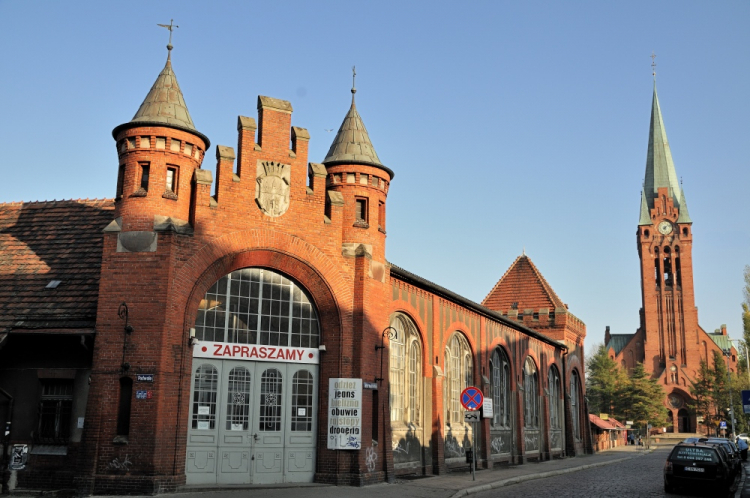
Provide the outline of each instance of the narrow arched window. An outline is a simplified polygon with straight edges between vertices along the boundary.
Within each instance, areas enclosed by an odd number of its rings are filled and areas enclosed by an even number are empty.
[[[529,356],[525,361],[523,373],[524,397],[524,426],[527,428],[539,428],[539,405],[538,394],[539,392],[537,367]]]
[[[446,359],[446,372],[445,383],[447,386],[447,397],[444,397],[445,413],[445,419],[447,423],[463,423],[463,419],[462,408],[460,404],[460,394],[463,389],[473,384],[473,366],[470,348],[467,341],[463,335],[459,333],[455,333],[448,342],[445,355]]]
[[[571,377],[570,395],[571,397],[571,413],[573,430],[574,436],[577,440],[581,440],[581,419],[580,394],[581,396],[579,379],[577,371],[573,371]]]
[[[409,424],[420,425],[420,413],[422,377],[422,351],[420,338],[414,323],[409,317],[398,312],[391,320],[391,326],[396,329],[395,336],[390,339],[390,393],[391,421]]]
[[[549,375],[549,405],[550,429],[555,430],[562,428],[561,392],[560,375],[554,366],[550,368]]]
[[[510,395],[511,391],[510,380],[510,365],[506,355],[502,350],[496,349],[493,353],[491,361],[491,370],[492,374],[491,383],[491,389],[493,405],[493,417],[492,422],[493,426],[508,428],[511,424],[510,416],[511,412],[510,405]]]

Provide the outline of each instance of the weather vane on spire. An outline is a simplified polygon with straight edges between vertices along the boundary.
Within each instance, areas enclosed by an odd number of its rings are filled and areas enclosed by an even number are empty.
[[[168,29],[170,33],[169,38],[169,42],[167,46],[168,50],[169,51],[171,56],[171,51],[173,48],[173,46],[171,42],[172,38],[172,33],[174,28],[179,28],[179,26],[175,25],[173,25],[173,19],[170,20],[170,25],[161,24],[157,24],[157,26],[162,27]]]
[[[655,58],[656,56],[654,52],[652,50],[652,55],[650,56],[652,59],[652,65],[651,63],[652,71],[652,75],[655,82],[656,74],[656,67]]]
[[[356,75],[356,66],[354,66],[352,67],[353,79],[353,83],[351,91],[353,95],[354,94],[356,93],[356,87],[355,83]]]

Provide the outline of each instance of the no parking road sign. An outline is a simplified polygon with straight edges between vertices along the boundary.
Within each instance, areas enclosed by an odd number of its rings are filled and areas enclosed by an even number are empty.
[[[468,387],[461,392],[460,400],[463,407],[467,410],[472,411],[479,410],[482,406],[484,398],[482,392],[478,388],[474,387]]]

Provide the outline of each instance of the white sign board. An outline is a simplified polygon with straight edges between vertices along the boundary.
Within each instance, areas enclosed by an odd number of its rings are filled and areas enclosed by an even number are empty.
[[[485,397],[483,400],[482,412],[483,418],[492,419],[494,415],[492,399]]]
[[[349,378],[330,378],[329,383],[328,416],[328,439],[327,448],[335,450],[356,450],[361,449],[362,395],[362,380]]]
[[[465,411],[464,414],[464,420],[466,423],[479,422],[480,420],[480,415],[478,411]]]
[[[254,361],[261,361],[284,362],[304,364],[319,364],[319,350],[315,348],[308,348],[273,346],[268,346],[228,343],[216,342],[206,342],[200,341],[193,348],[193,357]]]

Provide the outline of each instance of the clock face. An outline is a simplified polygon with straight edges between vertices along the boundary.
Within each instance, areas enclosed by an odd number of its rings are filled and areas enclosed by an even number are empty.
[[[666,235],[670,234],[672,232],[673,228],[671,223],[667,221],[662,221],[658,226],[658,230],[661,234]]]

